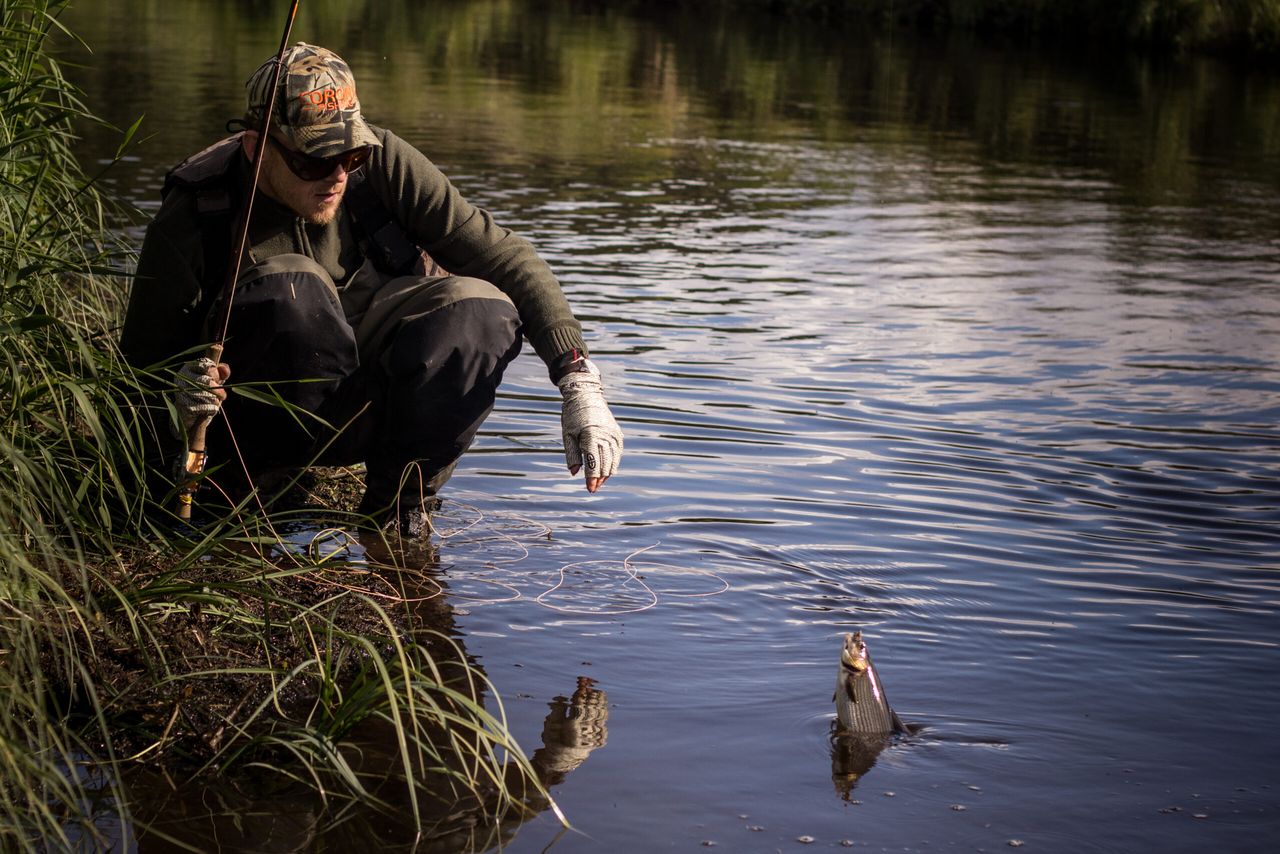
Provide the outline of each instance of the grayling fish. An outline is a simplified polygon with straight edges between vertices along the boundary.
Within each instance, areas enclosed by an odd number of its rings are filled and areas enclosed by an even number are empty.
[[[889,705],[881,682],[860,632],[845,635],[840,659],[834,697],[839,725],[845,731],[860,735],[885,735],[908,732],[902,721]]]

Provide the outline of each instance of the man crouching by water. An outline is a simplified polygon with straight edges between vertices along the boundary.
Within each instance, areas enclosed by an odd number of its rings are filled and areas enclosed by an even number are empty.
[[[299,43],[285,52],[243,261],[230,313],[225,363],[193,358],[218,336],[211,315],[229,268],[235,218],[247,195],[258,132],[268,100],[275,57],[263,64],[247,81],[247,110],[239,132],[188,158],[166,176],[163,205],[146,232],[121,339],[122,350],[134,367],[173,369],[172,402],[182,435],[207,422],[210,459],[255,477],[271,470],[365,462],[368,473],[359,512],[403,537],[419,537],[427,528],[426,511],[491,410],[504,372],[527,337],[561,392],[563,435],[569,472],[583,471],[587,490],[594,493],[618,468],[624,438],[603,396],[600,371],[588,357],[582,332],[553,273],[528,243],[470,204],[423,154],[389,131],[369,125],[362,116],[352,73],[344,60],[325,48]],[[235,382],[257,392],[228,397],[224,386],[234,372]],[[159,453],[170,461],[181,451],[176,442]],[[228,417],[209,424],[221,408]]]

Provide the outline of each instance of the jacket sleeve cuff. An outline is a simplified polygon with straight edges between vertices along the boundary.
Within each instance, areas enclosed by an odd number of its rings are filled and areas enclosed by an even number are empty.
[[[586,356],[588,352],[580,327],[574,326],[556,327],[546,330],[537,336],[531,338],[530,342],[537,353],[550,370],[554,367],[563,355],[576,351],[579,355]]]

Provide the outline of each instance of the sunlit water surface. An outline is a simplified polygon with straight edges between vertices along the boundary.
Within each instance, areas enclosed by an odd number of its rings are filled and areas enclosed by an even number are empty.
[[[530,351],[511,368],[496,412],[450,487],[440,555],[461,638],[498,687],[520,742],[534,750],[550,703],[586,676],[608,696],[607,723],[553,793],[576,829],[563,835],[549,812],[524,825],[505,850],[558,852],[836,848],[1077,851],[1266,850],[1280,838],[1278,600],[1280,596],[1280,285],[1275,128],[1250,112],[1280,97],[1277,80],[1202,63],[1189,70],[1120,63],[1097,70],[1011,53],[822,36],[800,22],[656,22],[521,3],[442,4],[438,18],[399,11],[389,32],[304,2],[296,36],[338,48],[355,66],[367,114],[421,146],[468,195],[530,238],[563,278],[627,436],[623,470],[595,497],[563,471],[555,393]],[[132,16],[82,8],[74,21],[98,54],[80,77],[111,119],[125,126],[143,112],[153,137],[112,177],[116,190],[150,212],[165,168],[213,138],[239,107],[239,83],[275,45],[277,22],[186,3],[136,4]],[[888,747],[858,780],[833,778],[830,696],[842,632],[864,630],[895,708],[920,732]],[[87,138],[88,161],[114,150],[107,133]],[[183,31],[207,33],[191,51]]]

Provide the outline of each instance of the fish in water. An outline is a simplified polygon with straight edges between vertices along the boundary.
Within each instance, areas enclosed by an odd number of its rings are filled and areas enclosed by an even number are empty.
[[[889,705],[882,684],[860,632],[845,635],[841,653],[834,697],[839,725],[844,731],[860,735],[885,735],[908,732],[907,727]]]
[[[882,684],[860,633],[845,636],[840,658],[834,700],[837,710],[837,720],[833,722],[831,738],[832,781],[838,795],[845,800],[851,800],[852,792],[860,780],[872,767],[881,751],[893,741],[895,735],[910,731],[889,705]]]

